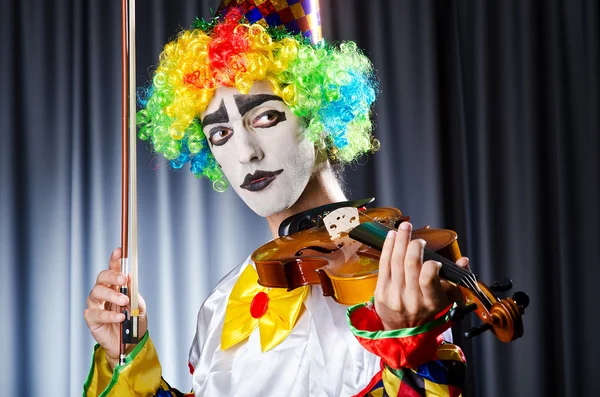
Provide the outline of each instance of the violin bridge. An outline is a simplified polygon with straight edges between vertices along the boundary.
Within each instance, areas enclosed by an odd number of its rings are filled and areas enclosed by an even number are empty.
[[[330,236],[331,240],[338,239],[341,235],[341,233],[348,232],[360,224],[359,219],[359,213],[357,208],[351,207],[345,207],[334,210],[322,219]]]

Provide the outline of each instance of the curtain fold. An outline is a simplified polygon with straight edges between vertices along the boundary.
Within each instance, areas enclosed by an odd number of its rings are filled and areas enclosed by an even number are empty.
[[[532,301],[524,317],[525,337],[505,346],[489,333],[467,342],[459,334],[479,321],[473,317],[455,327],[455,338],[464,347],[470,367],[465,396],[600,396],[595,377],[598,329],[600,212],[599,29],[600,6],[593,0],[504,1],[430,0],[321,0],[323,32],[328,41],[354,40],[372,60],[378,72],[381,94],[374,110],[376,134],[383,144],[379,153],[348,168],[344,182],[350,198],[377,196],[376,205],[399,207],[415,224],[454,229],[459,233],[461,247],[480,279],[489,284],[505,277],[513,278],[514,290],[527,291]],[[91,361],[93,341],[82,317],[87,295],[120,239],[120,6],[119,1],[3,0],[0,6],[0,296],[4,326],[0,328],[0,350],[4,358],[0,373],[1,395],[79,395]],[[186,392],[191,384],[187,369],[187,353],[194,334],[197,309],[218,280],[270,237],[265,221],[250,212],[231,189],[221,195],[186,170],[173,171],[149,150],[146,142],[138,141],[141,291],[148,305],[150,330],[158,349],[166,380]],[[146,83],[163,45],[198,16],[209,17],[217,1],[138,1],[138,87]]]

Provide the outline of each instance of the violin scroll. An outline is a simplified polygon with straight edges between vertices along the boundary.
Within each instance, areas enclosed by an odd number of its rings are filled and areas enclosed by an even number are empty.
[[[476,289],[471,289],[459,285],[466,305],[471,311],[475,311],[480,319],[484,322],[482,325],[470,329],[464,333],[464,337],[468,339],[479,335],[490,329],[500,341],[507,343],[522,337],[524,332],[522,318],[525,309],[529,303],[529,299],[526,293],[520,291],[515,293],[512,298],[507,298],[501,299],[497,298],[485,284],[477,282]]]

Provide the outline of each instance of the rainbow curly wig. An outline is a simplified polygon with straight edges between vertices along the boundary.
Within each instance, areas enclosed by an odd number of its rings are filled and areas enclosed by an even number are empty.
[[[176,39],[165,46],[150,85],[139,94],[141,109],[138,113],[139,137],[152,143],[154,151],[163,155],[174,169],[178,169],[190,161],[192,171],[197,177],[204,176],[211,180],[215,189],[221,191],[227,187],[222,171],[212,155],[198,116],[208,105],[217,87],[221,86],[234,87],[242,93],[247,93],[255,81],[269,81],[275,94],[281,97],[299,119],[306,137],[322,150],[326,150],[335,161],[342,164],[350,163],[363,154],[377,150],[378,141],[372,138],[371,107],[376,98],[377,86],[372,64],[353,42],[344,42],[338,45],[322,44],[313,45],[305,38],[277,28],[266,28],[258,24],[247,24],[241,12],[234,9],[210,21],[197,20],[193,29],[181,32]]]

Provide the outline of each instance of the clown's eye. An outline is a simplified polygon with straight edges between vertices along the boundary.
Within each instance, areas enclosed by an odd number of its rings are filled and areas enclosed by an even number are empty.
[[[271,127],[277,125],[279,122],[287,120],[285,114],[286,113],[275,110],[267,110],[256,117],[253,121],[253,126],[260,128],[266,128]]]
[[[222,127],[217,127],[212,129],[210,133],[210,142],[215,146],[219,146],[225,144],[230,138],[233,134],[233,131],[230,129]]]

